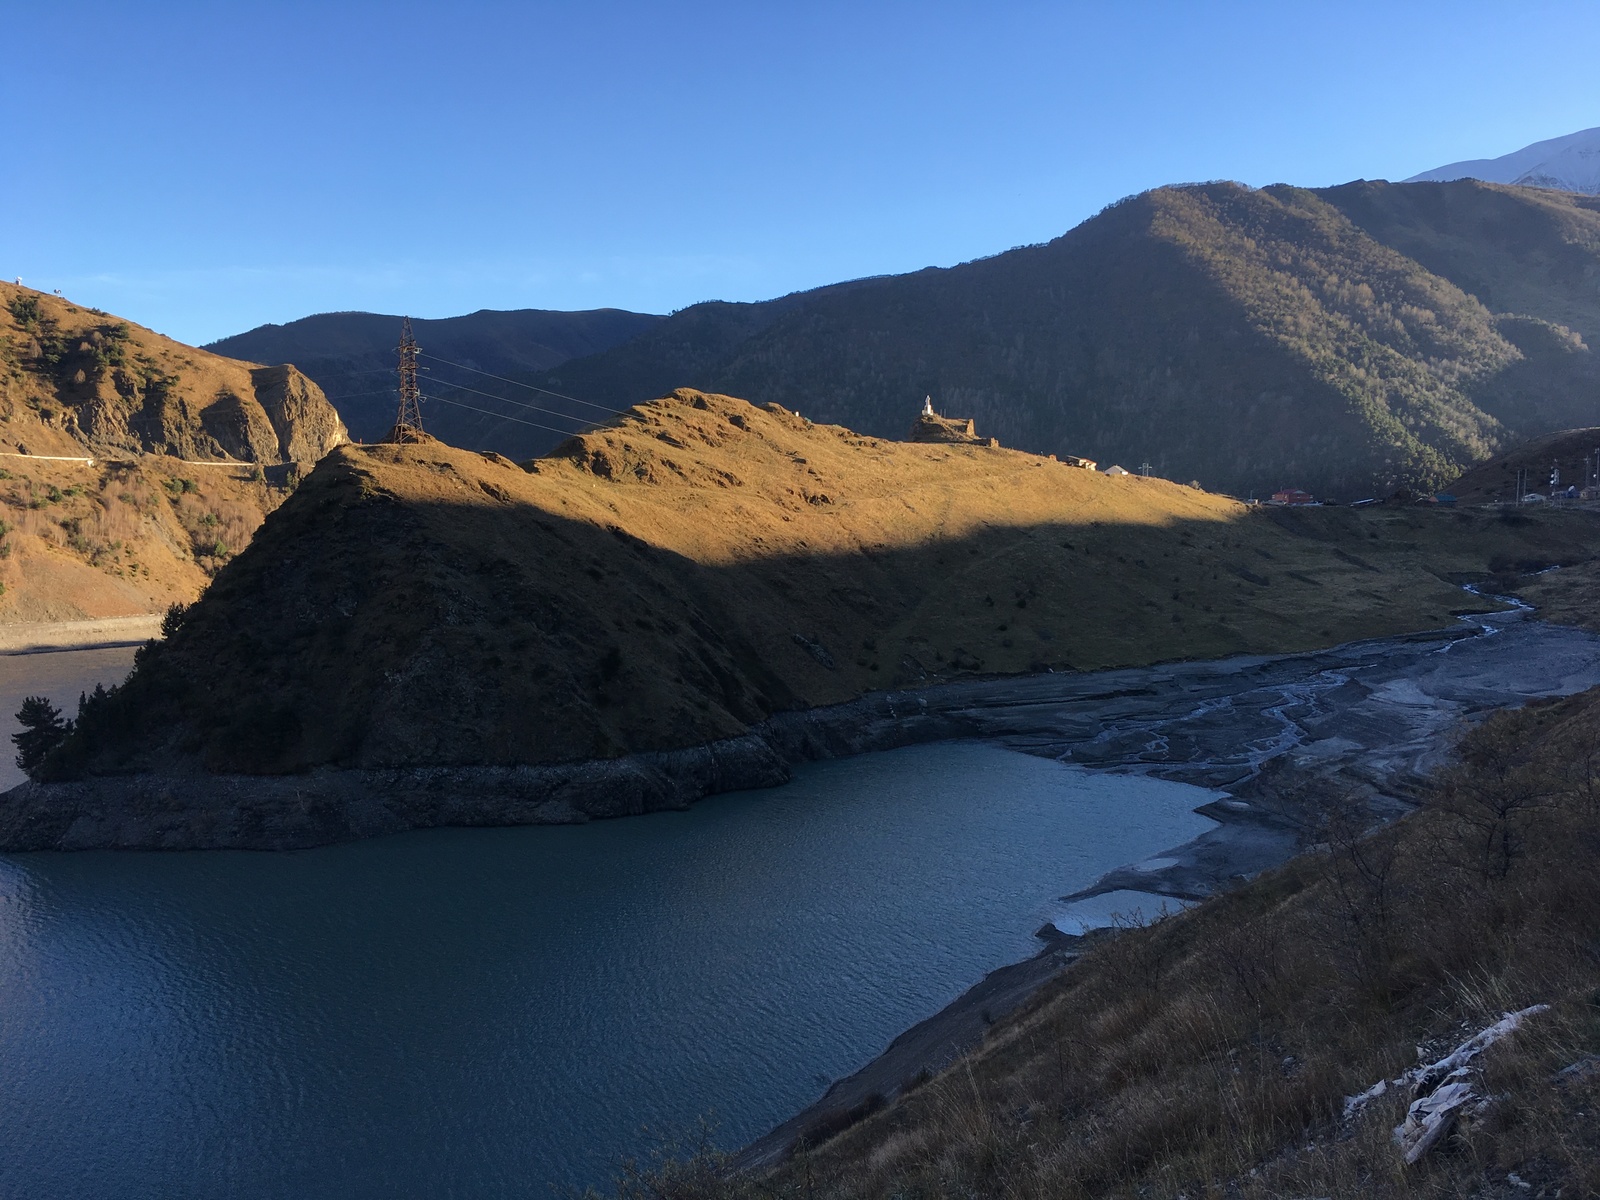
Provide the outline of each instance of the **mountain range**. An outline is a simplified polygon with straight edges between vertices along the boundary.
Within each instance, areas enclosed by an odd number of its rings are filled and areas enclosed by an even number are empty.
[[[1539,142],[1494,159],[1470,160],[1449,164],[1412,177],[1405,182],[1448,181],[1469,178],[1483,181],[1563,190],[1592,195],[1600,194],[1600,126],[1560,137]]]
[[[414,332],[423,350],[423,387],[430,392],[454,397],[456,402],[438,401],[430,404],[429,428],[451,444],[498,449],[509,443],[516,450],[517,421],[483,414],[483,398],[467,388],[495,387],[490,376],[525,376],[548,369],[573,357],[597,354],[644,332],[663,318],[615,309],[587,311],[483,310],[453,318],[413,320]],[[362,312],[316,314],[283,325],[267,324],[206,346],[213,353],[254,362],[293,362],[314,379],[336,403],[354,439],[376,441],[388,433],[395,420],[394,367],[402,317]],[[546,399],[557,415],[596,416],[596,410]]]
[[[550,329],[582,329],[603,348],[543,333],[539,351],[563,360],[533,371],[532,336],[474,313],[483,332],[467,350],[449,341],[450,321],[418,327],[424,350],[505,378],[440,371],[425,389],[452,402],[424,405],[431,428],[453,443],[524,459],[547,451],[588,422],[684,385],[749,397],[882,437],[903,437],[927,395],[944,415],[976,418],[978,434],[1024,450],[1113,461],[1243,496],[1293,486],[1348,499],[1398,487],[1435,488],[1519,439],[1600,422],[1600,198],[1466,180],[1446,183],[1358,182],[1319,190],[1217,183],[1156,189],[1117,203],[1055,240],[955,266],[853,281],[757,303],[704,302],[662,318],[631,314],[533,314]],[[398,332],[398,319],[347,314],[254,331],[214,344],[236,355],[292,359],[327,388],[358,437],[379,436],[393,407],[379,380]],[[319,338],[300,346],[284,340],[290,331]],[[348,389],[378,395],[339,400]]]
[[[1512,441],[1600,419],[1600,366],[1590,348],[1600,334],[1600,200],[1471,182],[1397,185],[1359,182],[1324,190],[1215,184],[1157,189],[1118,203],[1055,241],[955,267],[866,281],[760,305],[697,304],[605,354],[568,361],[541,378],[551,389],[617,403],[642,398],[689,379],[880,436],[902,436],[925,393],[946,414],[977,418],[978,432],[1025,450],[1149,465],[1157,474],[1243,495],[1291,485],[1348,497],[1397,486],[1435,487]]]

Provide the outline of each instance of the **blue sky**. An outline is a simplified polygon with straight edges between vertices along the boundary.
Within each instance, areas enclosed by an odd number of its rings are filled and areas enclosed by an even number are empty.
[[[1323,185],[1360,177],[1396,179],[1456,159],[1487,156],[1600,123],[1593,50],[1600,42],[1600,4],[1568,4],[756,3],[222,3],[67,4],[0,0],[7,50],[0,86],[7,131],[0,167],[0,275],[77,298],[193,343],[323,310],[366,309],[433,317],[491,307],[674,309],[704,299],[760,299],[841,279],[950,264],[1058,235],[1119,197],[1164,183],[1218,178]]]

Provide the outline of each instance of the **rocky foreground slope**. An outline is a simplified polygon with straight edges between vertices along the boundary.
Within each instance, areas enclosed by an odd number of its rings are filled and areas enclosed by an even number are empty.
[[[47,769],[62,785],[33,791],[43,813],[57,794],[89,808],[113,793],[142,814],[115,837],[149,838],[149,812],[173,812],[156,844],[286,844],[416,824],[568,820],[684,803],[707,791],[782,779],[783,755],[761,736],[772,716],[846,702],[863,693],[990,673],[1065,670],[1298,649],[1450,623],[1452,612],[1486,604],[1452,586],[1450,576],[1485,573],[1494,557],[1541,562],[1587,557],[1600,541],[1600,526],[1582,514],[1554,513],[1512,524],[1485,513],[1260,509],[1162,480],[1107,476],[1003,448],[887,443],[728,397],[679,391],[525,466],[440,445],[341,447],[326,458],[119,692],[92,709]],[[13,793],[11,839],[62,837],[59,812],[27,833],[28,800]],[[231,822],[209,842],[190,819],[227,794]],[[285,834],[278,819],[296,803],[319,814]]]
[[[1600,741],[1600,693],[1592,691],[1495,714],[1462,738],[1457,761],[1421,790],[1419,811],[1370,833],[1370,815],[1336,792],[1315,797],[1325,812],[1311,852],[1165,921],[1077,944],[1078,957],[1011,1014],[986,1022],[981,1043],[945,1072],[894,1077],[854,1107],[815,1119],[777,1169],[735,1174],[717,1154],[671,1163],[615,1195],[680,1195],[712,1200],[876,1200],[896,1196],[1042,1197],[1181,1196],[1276,1200],[1283,1197],[1429,1197],[1594,1196],[1600,1189],[1600,1025],[1596,1018],[1600,905],[1592,880],[1600,833],[1594,765]]]
[[[194,598],[221,565],[241,550],[290,485],[330,449],[348,440],[341,419],[317,386],[291,365],[265,366],[228,359],[178,343],[110,315],[25,288],[0,283],[0,623],[59,621],[150,613]]]

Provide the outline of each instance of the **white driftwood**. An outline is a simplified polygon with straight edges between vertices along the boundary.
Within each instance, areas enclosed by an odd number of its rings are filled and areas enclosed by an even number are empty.
[[[1390,1086],[1411,1088],[1414,1098],[1404,1122],[1394,1130],[1394,1137],[1408,1166],[1416,1163],[1451,1131],[1464,1108],[1482,1099],[1475,1087],[1473,1062],[1489,1047],[1517,1030],[1526,1018],[1548,1010],[1549,1005],[1539,1004],[1503,1016],[1500,1020],[1458,1045],[1451,1053],[1433,1062],[1414,1067],[1393,1080],[1380,1080],[1358,1095],[1345,1098],[1344,1116],[1347,1121],[1356,1116],[1368,1103],[1387,1093]]]
[[[1471,1062],[1489,1046],[1516,1031],[1526,1018],[1548,1010],[1549,1005],[1539,1004],[1514,1013],[1507,1013],[1500,1020],[1461,1044],[1448,1055],[1431,1064],[1416,1068],[1409,1073],[1419,1096],[1437,1087],[1447,1078]]]
[[[1478,1098],[1471,1082],[1461,1079],[1440,1086],[1411,1104],[1404,1122],[1394,1130],[1394,1135],[1407,1165],[1413,1165],[1453,1128],[1462,1109]]]

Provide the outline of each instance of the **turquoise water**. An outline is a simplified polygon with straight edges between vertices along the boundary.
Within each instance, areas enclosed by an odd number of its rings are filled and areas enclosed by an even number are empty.
[[[714,797],[688,811],[574,827],[430,831],[298,853],[41,854],[0,856],[0,1195],[7,1197],[486,1197],[551,1195],[549,1187],[603,1182],[617,1161],[714,1112],[718,1143],[734,1147],[775,1125],[994,968],[1028,954],[1057,897],[1212,827],[1191,810],[1210,794],[1161,780],[1102,775],[978,743],[918,747],[802,767],[785,788]]]

